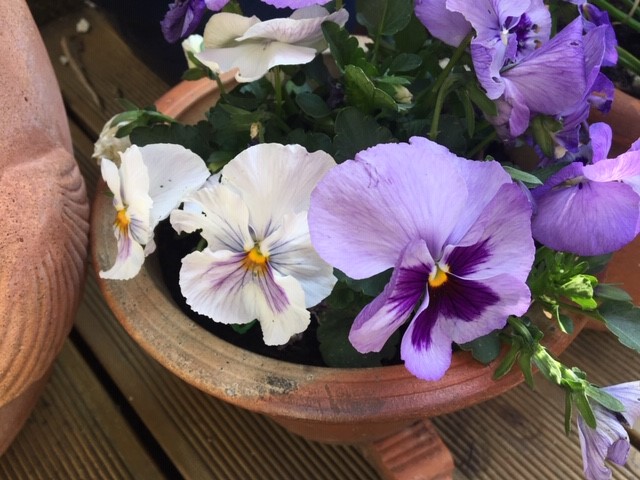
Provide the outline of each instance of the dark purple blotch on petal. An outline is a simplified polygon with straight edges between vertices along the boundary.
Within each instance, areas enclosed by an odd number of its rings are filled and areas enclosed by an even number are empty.
[[[489,237],[481,242],[468,246],[455,247],[447,259],[450,270],[460,277],[465,277],[477,272],[480,266],[491,257],[491,253],[487,246]]]
[[[415,348],[425,350],[429,348],[431,341],[431,333],[434,326],[439,317],[453,318],[468,322],[476,320],[488,308],[498,303],[501,298],[485,284],[480,282],[456,277],[449,273],[447,281],[439,287],[429,287],[429,306],[416,317],[411,340]]]

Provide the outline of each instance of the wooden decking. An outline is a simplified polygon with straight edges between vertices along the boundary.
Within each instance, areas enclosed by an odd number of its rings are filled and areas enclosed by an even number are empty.
[[[290,434],[267,418],[235,408],[208,396],[173,376],[148,356],[129,338],[106,307],[90,270],[73,331],[53,369],[49,384],[30,420],[0,462],[0,479],[145,479],[168,478],[207,479],[379,479],[357,447],[328,445],[310,442]],[[582,466],[577,434],[563,436],[563,395],[540,379],[537,393],[521,386],[503,396],[469,409],[433,420],[456,460],[455,479],[580,479]],[[169,87],[142,64],[117,35],[99,11],[86,7],[82,12],[65,16],[43,27],[42,33],[56,71],[67,108],[77,159],[86,178],[89,191],[92,196],[99,169],[91,159],[92,143],[106,120],[121,110],[116,98],[122,96],[140,105],[150,104]],[[565,363],[586,369],[594,383],[616,383],[640,378],[639,358],[616,342],[610,335],[587,330],[562,357]],[[640,478],[640,453],[633,449],[627,467],[615,469],[614,478]],[[92,29],[83,35],[76,32],[76,22],[82,17],[88,19]],[[71,53],[77,68],[59,61],[59,56]]]

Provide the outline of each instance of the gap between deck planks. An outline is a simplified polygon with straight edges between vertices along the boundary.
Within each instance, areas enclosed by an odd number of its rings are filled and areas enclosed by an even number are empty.
[[[334,447],[311,443],[290,435],[265,418],[242,411],[207,396],[178,380],[149,358],[127,337],[105,306],[94,280],[90,276],[76,325],[77,330],[180,471],[187,478],[377,478],[353,447]],[[491,402],[433,420],[456,459],[455,479],[518,478],[528,479],[581,478],[581,460],[576,437],[564,438],[562,431],[562,399],[541,379],[538,393],[533,394],[522,386]],[[79,15],[72,15],[46,27],[43,31],[71,116],[82,125],[82,129],[73,128],[78,160],[90,179],[97,178],[95,165],[88,160],[91,141],[79,134],[82,130],[95,134],[107,118],[120,110],[116,98],[119,92],[140,105],[149,104],[168,88],[139,62],[97,12],[86,10],[83,14],[92,24],[91,33],[80,36],[74,32]],[[565,356],[567,363],[592,363],[588,370],[595,381],[615,382],[636,379],[639,371],[637,357],[630,354],[611,337],[605,336],[603,344],[596,345],[597,333],[585,332]],[[88,77],[102,98],[104,109],[90,102],[88,94],[74,75],[58,62],[60,36],[74,37],[85,46],[80,56]],[[615,469],[614,478],[640,478],[640,461],[637,451],[633,451],[627,469]],[[602,377],[602,363],[616,366],[618,378]],[[592,354],[599,349],[601,353],[596,360]],[[541,394],[552,398],[548,402]]]

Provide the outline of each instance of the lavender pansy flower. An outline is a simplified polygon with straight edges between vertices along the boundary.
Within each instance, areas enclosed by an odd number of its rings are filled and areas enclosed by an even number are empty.
[[[532,230],[535,239],[554,249],[587,256],[599,255],[613,252],[633,240],[640,230],[640,142],[636,142],[629,151],[613,159],[605,158],[611,143],[611,131],[608,125],[599,122],[589,128],[593,154],[592,163],[586,165],[581,162],[573,162],[549,178],[544,185],[533,190],[532,195],[536,202],[537,212],[532,221]]]
[[[333,22],[343,27],[348,19],[348,14],[345,8],[331,14],[323,7],[313,6],[297,10],[289,17],[274,19],[262,22],[256,17],[249,17],[224,12],[214,15],[207,24],[204,34],[204,50],[195,56],[214,71],[227,71],[237,67],[236,80],[240,82],[251,82],[264,76],[271,67],[282,65],[296,65],[310,63],[319,51],[323,50],[326,46],[321,27],[323,22]]]
[[[169,10],[160,24],[163,35],[166,40],[171,43],[175,43],[194,32],[200,23],[207,9],[207,5],[204,0],[177,0],[169,5]]]
[[[596,403],[591,404],[596,420],[596,429],[589,427],[579,415],[577,420],[579,437],[582,451],[584,473],[587,480],[609,480],[612,476],[612,472],[605,464],[606,459],[618,465],[625,465],[630,451],[629,435],[624,427],[633,427],[634,423],[640,418],[640,381],[635,381],[602,388],[605,392],[614,397],[622,403],[625,409],[622,413],[613,412]]]
[[[446,9],[446,0],[415,0],[414,10],[416,16],[427,29],[432,36],[441,40],[451,46],[458,46],[462,41],[472,30],[471,24],[459,13]]]
[[[530,230],[531,206],[524,193],[510,178],[497,162],[473,162],[456,156],[443,147],[424,138],[412,137],[410,143],[381,144],[358,153],[355,160],[345,162],[330,171],[320,182],[312,194],[309,219],[312,242],[321,257],[354,279],[363,279],[393,267],[392,278],[385,288],[355,319],[349,338],[359,352],[379,351],[393,332],[412,317],[402,341],[401,354],[407,368],[419,378],[433,380],[441,378],[450,365],[452,350],[451,342],[467,342],[504,326],[508,315],[524,313],[529,308],[530,292],[525,282],[533,262],[534,246]]]
[[[584,28],[587,32],[594,28],[601,26],[605,26],[605,53],[602,66],[612,66],[616,65],[618,59],[617,46],[617,41],[614,29],[610,21],[608,12],[600,10],[592,4],[585,3],[580,6],[580,12],[584,22]]]
[[[336,162],[323,151],[309,153],[300,145],[259,144],[240,153],[222,169],[219,183],[212,182],[184,200],[188,208],[172,211],[170,221],[177,232],[201,230],[201,236],[208,242],[205,250],[192,253],[183,258],[179,281],[182,293],[193,310],[224,324],[245,324],[257,318],[261,325],[265,345],[284,345],[292,336],[305,330],[311,321],[308,309],[329,295],[336,281],[332,268],[319,257],[310,243],[307,219],[310,192],[318,181]]]

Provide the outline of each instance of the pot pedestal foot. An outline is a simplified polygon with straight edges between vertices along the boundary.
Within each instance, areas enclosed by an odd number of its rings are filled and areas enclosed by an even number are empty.
[[[426,419],[410,425],[400,432],[383,439],[373,442],[363,447],[364,454],[368,459],[378,470],[382,477],[387,480],[448,480],[452,478],[454,467],[452,455],[444,443],[430,420]]]

